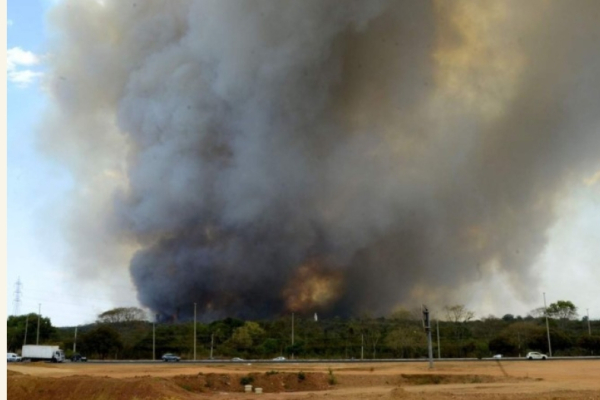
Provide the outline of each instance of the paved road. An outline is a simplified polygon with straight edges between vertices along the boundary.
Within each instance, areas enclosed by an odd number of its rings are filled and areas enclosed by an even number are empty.
[[[246,364],[250,363],[255,364],[288,364],[311,363],[317,364],[350,363],[409,363],[420,362],[418,363],[428,362],[428,359],[423,358],[421,359],[367,359],[363,360],[351,359],[334,359],[328,360],[306,359],[300,359],[280,361],[266,360],[246,360],[242,361],[220,360],[182,360],[178,363],[193,364]],[[528,360],[524,358],[512,357],[504,357],[500,359],[490,358],[484,358],[480,360],[476,358],[442,358],[440,359],[434,358],[433,362],[466,362],[487,361],[520,362],[524,361],[535,362],[543,362],[559,360],[600,360],[600,356],[587,356],[585,357],[553,357],[546,360]],[[150,364],[163,363],[163,360],[88,360],[87,363],[103,363],[126,364]]]

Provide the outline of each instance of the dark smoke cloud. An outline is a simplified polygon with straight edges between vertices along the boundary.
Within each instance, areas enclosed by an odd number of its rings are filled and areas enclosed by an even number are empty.
[[[80,185],[73,197],[73,223],[68,226],[76,257],[102,261],[76,264],[82,274],[93,280],[128,263],[140,303],[165,316],[189,317],[195,301],[205,319],[227,316],[269,317],[289,310],[349,314],[363,312],[386,313],[400,303],[460,301],[463,289],[490,279],[493,272],[505,275],[518,292],[533,281],[530,269],[545,247],[547,231],[556,219],[556,204],[567,193],[570,184],[598,171],[600,85],[599,2],[327,1],[106,1],[99,2],[63,1],[49,16],[55,32],[49,90],[55,102],[42,132],[42,144],[72,167]]]

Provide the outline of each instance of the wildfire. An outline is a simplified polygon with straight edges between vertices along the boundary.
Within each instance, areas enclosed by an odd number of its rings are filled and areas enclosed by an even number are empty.
[[[321,309],[338,299],[341,293],[342,281],[342,273],[339,271],[328,269],[321,264],[319,260],[313,259],[299,267],[294,276],[289,282],[283,292],[283,296],[286,300],[286,305],[289,310],[300,311],[306,310]]]

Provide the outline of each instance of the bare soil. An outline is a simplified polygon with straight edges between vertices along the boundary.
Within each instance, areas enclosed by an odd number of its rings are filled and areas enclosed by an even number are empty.
[[[282,363],[264,364],[224,364],[206,365],[181,363],[129,364],[66,363],[62,364],[28,363],[9,364],[7,368],[7,395],[9,400],[114,400],[152,400],[249,399],[253,398],[274,399],[440,399],[600,399],[600,360],[561,360],[557,361],[521,361],[437,362],[431,371],[426,363],[320,364]],[[263,394],[244,393],[244,383],[263,389]]]

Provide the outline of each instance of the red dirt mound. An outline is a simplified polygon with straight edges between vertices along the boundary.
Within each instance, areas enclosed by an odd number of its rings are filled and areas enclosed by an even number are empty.
[[[132,399],[139,400],[178,399],[187,400],[193,398],[189,393],[168,379],[151,377],[120,379],[104,377],[72,376],[61,378],[44,378],[21,375],[9,377],[9,382],[7,390],[7,398],[13,400],[83,400]]]
[[[321,373],[307,373],[301,372],[295,373],[270,371],[263,373],[251,373],[247,375],[223,374],[199,374],[196,376],[184,375],[173,377],[172,380],[179,386],[188,391],[198,393],[219,391],[217,392],[244,392],[244,385],[249,384],[255,387],[262,388],[264,393],[270,393],[304,391],[326,390],[330,387],[327,374]]]

